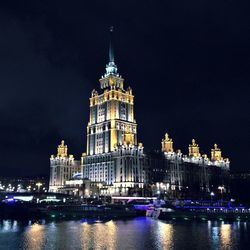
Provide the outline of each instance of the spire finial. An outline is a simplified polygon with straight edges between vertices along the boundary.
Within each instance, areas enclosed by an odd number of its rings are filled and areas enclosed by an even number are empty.
[[[109,54],[109,62],[114,62],[114,55],[113,46],[112,41],[113,43],[112,39],[112,35],[114,30],[114,27],[112,26],[110,26],[110,39]]]

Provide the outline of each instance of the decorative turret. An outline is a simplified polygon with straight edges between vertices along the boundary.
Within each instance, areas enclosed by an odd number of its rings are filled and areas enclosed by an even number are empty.
[[[67,157],[67,144],[66,146],[64,140],[62,140],[60,145],[58,145],[57,152],[57,156],[60,157]]]
[[[166,153],[170,152],[173,152],[173,142],[171,138],[170,139],[168,133],[165,134],[165,139],[162,139],[162,152],[168,152]]]
[[[177,155],[182,155],[181,150],[179,149],[176,151]]]
[[[127,125],[125,132],[123,136],[123,144],[134,144],[134,134],[132,133],[131,132],[128,126]]]
[[[189,145],[189,156],[192,157],[200,157],[199,148],[198,144],[196,144],[195,139],[192,139],[192,144]]]
[[[94,88],[91,93],[91,97],[98,96],[98,93]]]
[[[214,144],[214,148],[212,149],[211,150],[211,160],[214,161],[219,161],[223,160],[222,153],[220,147],[219,149],[217,144]]]
[[[206,155],[208,154],[203,154],[202,157],[204,160],[209,160],[208,156]]]

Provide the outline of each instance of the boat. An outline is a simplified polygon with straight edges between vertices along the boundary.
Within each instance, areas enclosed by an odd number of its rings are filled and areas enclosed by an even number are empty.
[[[136,211],[132,208],[127,206],[121,205],[97,205],[81,204],[79,205],[58,205],[48,206],[47,208],[46,215],[50,217],[50,218],[67,219],[78,218],[76,219],[89,218],[94,218],[98,220],[106,220],[120,218],[128,218],[135,217],[136,215]]]
[[[152,207],[148,209],[146,215],[153,218],[157,219],[166,220],[218,220],[225,221],[223,220],[234,221],[250,221],[250,209],[243,206],[231,206],[230,204],[224,205],[218,203],[214,204],[207,204],[203,202],[197,202],[187,203],[183,202],[181,206],[179,204],[174,206],[170,205],[164,205],[156,207]]]

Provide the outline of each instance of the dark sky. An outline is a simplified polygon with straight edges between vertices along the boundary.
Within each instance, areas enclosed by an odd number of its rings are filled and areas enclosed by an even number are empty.
[[[55,1],[47,0],[13,1],[0,2],[0,167],[2,176],[19,176],[48,174],[50,154],[56,153],[56,148],[61,139],[65,139],[71,153],[78,159],[86,146],[86,129],[89,113],[89,98],[91,90],[100,88],[98,80],[104,72],[108,57],[108,27],[112,24],[115,28],[115,58],[119,72],[125,79],[126,86],[130,85],[135,95],[135,114],[138,125],[138,139],[144,143],[146,149],[160,148],[160,143],[166,131],[173,137],[175,150],[180,147],[185,154],[192,138],[196,138],[202,152],[210,155],[210,148],[216,142],[223,151],[223,155],[230,158],[232,171],[250,170],[248,157],[250,149],[250,18],[248,5],[237,1],[183,0],[157,1]]]

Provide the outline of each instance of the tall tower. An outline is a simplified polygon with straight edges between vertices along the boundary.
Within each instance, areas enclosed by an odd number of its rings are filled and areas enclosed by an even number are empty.
[[[87,131],[87,155],[92,155],[110,152],[114,150],[117,145],[121,145],[125,143],[130,144],[137,145],[137,125],[134,119],[134,97],[132,94],[132,90],[129,86],[125,91],[124,86],[124,80],[117,72],[117,67],[114,61],[114,56],[112,40],[113,27],[110,31],[109,62],[106,66],[106,73],[99,81],[100,83],[101,93],[99,93],[95,90],[93,90],[90,98],[90,116]]]
[[[120,194],[128,194],[130,189],[137,187],[143,187],[144,180],[144,156],[142,143],[137,144],[137,125],[134,116],[134,97],[132,93],[132,89],[129,87],[125,89],[124,84],[124,79],[118,74],[118,70],[115,62],[112,38],[113,32],[113,27],[110,30],[109,61],[107,65],[105,74],[99,79],[100,87],[99,93],[95,88],[91,93],[90,102],[90,113],[89,122],[87,128],[87,147],[86,154],[83,154],[82,159],[83,173],[84,177],[89,179],[94,182],[101,182],[112,187],[112,193]]]

